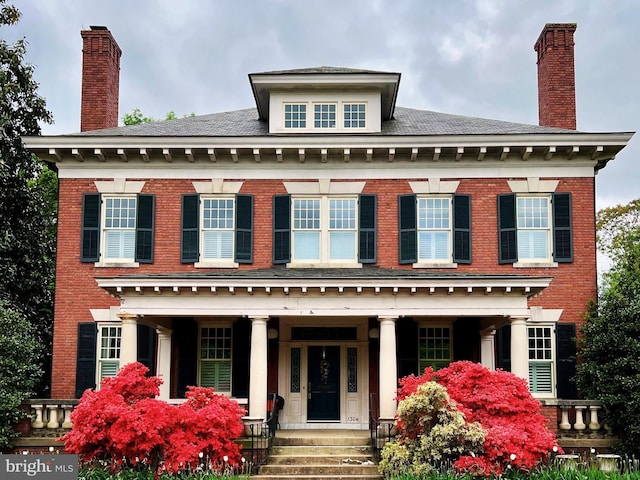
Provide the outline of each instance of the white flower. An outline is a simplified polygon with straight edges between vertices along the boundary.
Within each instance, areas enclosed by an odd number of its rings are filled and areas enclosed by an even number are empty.
[[[590,450],[591,454],[595,454],[596,452],[595,448],[591,448]]]
[[[199,452],[198,456],[200,457],[198,458],[203,458],[203,452]]]
[[[554,453],[557,453],[558,451],[558,447],[556,446],[554,446],[552,450],[553,450]]]
[[[245,463],[246,461],[245,457],[242,457],[241,459],[242,463]]]
[[[228,457],[226,454],[224,457],[223,455],[223,460],[225,463],[228,462]]]
[[[28,455],[29,453],[29,452],[25,450],[25,451],[22,452],[23,455]]]
[[[510,460],[513,461],[516,459],[516,455],[512,453],[510,456]]]
[[[51,446],[50,445],[49,450],[52,454],[54,452],[54,448],[55,447]]]

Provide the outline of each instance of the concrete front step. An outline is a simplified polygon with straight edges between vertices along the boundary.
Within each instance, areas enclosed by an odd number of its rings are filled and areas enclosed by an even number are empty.
[[[380,480],[382,478],[378,472],[378,467],[373,460],[368,432],[358,431],[305,430],[295,431],[285,431],[277,431],[271,454],[266,464],[259,467],[258,475],[251,476],[252,480],[307,479],[321,479],[325,478],[340,479]]]

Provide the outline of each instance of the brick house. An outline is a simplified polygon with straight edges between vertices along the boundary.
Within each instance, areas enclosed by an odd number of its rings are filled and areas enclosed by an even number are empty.
[[[267,392],[276,392],[285,399],[279,422],[283,428],[368,428],[369,393],[378,394],[380,418],[390,419],[395,415],[397,378],[459,360],[472,360],[493,368],[505,368],[528,380],[533,394],[547,401],[576,398],[573,383],[576,326],[596,293],[595,176],[628,142],[633,134],[576,132],[573,24],[547,24],[535,44],[538,66],[540,125],[529,125],[396,107],[400,73],[325,67],[249,74],[255,108],[117,128],[120,47],[104,26],[83,31],[82,133],[24,138],[27,148],[58,167],[59,179],[59,214],[52,398],[76,398],[124,365],[138,359],[164,378],[161,398],[181,399],[188,385],[212,386],[248,405],[248,421],[265,419]]]

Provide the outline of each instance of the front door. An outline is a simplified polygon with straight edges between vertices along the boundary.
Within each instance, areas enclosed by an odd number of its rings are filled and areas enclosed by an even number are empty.
[[[340,421],[340,346],[308,346],[308,379],[307,420],[312,421]]]

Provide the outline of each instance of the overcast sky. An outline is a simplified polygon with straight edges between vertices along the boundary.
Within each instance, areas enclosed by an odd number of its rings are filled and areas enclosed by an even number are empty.
[[[213,113],[255,106],[248,81],[247,73],[325,65],[400,72],[402,76],[397,105],[407,107],[532,124],[538,124],[536,58],[533,46],[545,23],[577,22],[576,41],[577,130],[592,132],[626,132],[640,130],[640,3],[636,0],[447,0],[34,0],[6,0],[21,9],[22,17],[17,26],[0,28],[0,35],[9,42],[24,36],[28,42],[27,60],[36,66],[35,77],[56,123],[42,127],[45,135],[79,132],[82,31],[92,25],[108,26],[121,48],[120,116],[139,107],[145,115],[160,118],[173,110],[177,115]],[[597,177],[597,208],[640,198],[640,133]]]

